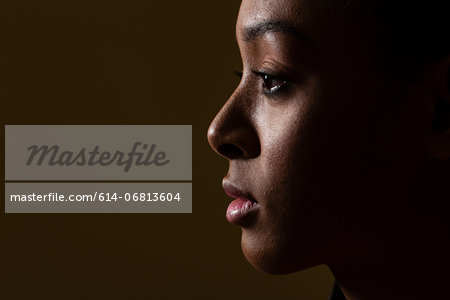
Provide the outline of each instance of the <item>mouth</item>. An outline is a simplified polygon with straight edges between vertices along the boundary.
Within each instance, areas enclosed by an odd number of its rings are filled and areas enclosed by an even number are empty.
[[[224,180],[222,185],[224,190],[227,195],[235,199],[229,205],[227,209],[226,216],[227,220],[232,224],[239,225],[243,227],[248,226],[253,222],[256,218],[257,213],[260,207],[259,203],[248,193],[242,191],[231,183],[225,180]]]

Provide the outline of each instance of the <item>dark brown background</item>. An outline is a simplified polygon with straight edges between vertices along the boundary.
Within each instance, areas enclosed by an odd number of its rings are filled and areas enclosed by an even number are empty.
[[[193,124],[193,213],[188,215],[50,214],[2,214],[0,224],[2,232],[2,266],[1,293],[9,299],[175,299],[179,297],[197,299],[326,299],[332,285],[332,276],[324,266],[285,276],[270,276],[255,270],[243,257],[240,247],[240,229],[225,222],[225,210],[230,200],[222,191],[220,182],[226,171],[226,162],[213,153],[206,142],[206,131],[210,121],[238,83],[232,71],[240,68],[240,58],[234,39],[234,25],[240,1],[33,1],[2,1],[0,5],[0,89],[2,124]]]

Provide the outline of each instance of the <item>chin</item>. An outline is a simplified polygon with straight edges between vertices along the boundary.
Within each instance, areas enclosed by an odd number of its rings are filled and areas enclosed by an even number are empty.
[[[249,262],[257,269],[265,273],[272,274],[287,274],[307,269],[320,264],[320,263],[312,259],[310,255],[306,253],[305,249],[298,249],[298,247],[287,247],[288,243],[278,238],[267,236],[263,238],[258,238],[252,235],[244,229],[242,234],[241,245],[244,255]]]

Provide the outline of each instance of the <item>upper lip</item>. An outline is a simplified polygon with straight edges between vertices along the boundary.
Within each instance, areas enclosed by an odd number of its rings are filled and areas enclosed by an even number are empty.
[[[250,194],[242,191],[243,190],[239,188],[228,180],[224,179],[222,182],[222,185],[225,192],[228,196],[235,198],[239,198],[248,200],[253,202],[257,202]]]

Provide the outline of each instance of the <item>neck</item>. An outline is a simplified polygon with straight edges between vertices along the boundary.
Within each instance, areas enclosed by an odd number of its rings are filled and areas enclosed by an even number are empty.
[[[343,261],[334,262],[328,264],[347,300],[404,299],[412,300],[417,299],[443,299],[450,296],[449,286],[450,282],[450,245],[449,206],[448,191],[442,190],[436,193],[420,196],[423,205],[423,209],[412,211],[405,211],[403,216],[399,216],[397,223],[392,225],[382,238],[378,239],[365,249],[360,249]]]
[[[404,244],[402,248],[366,262],[357,262],[342,264],[334,264],[328,265],[348,300],[397,299],[443,299],[444,295],[449,295],[448,286],[450,282],[450,261],[449,257],[450,247],[448,241],[432,241],[425,239]]]

